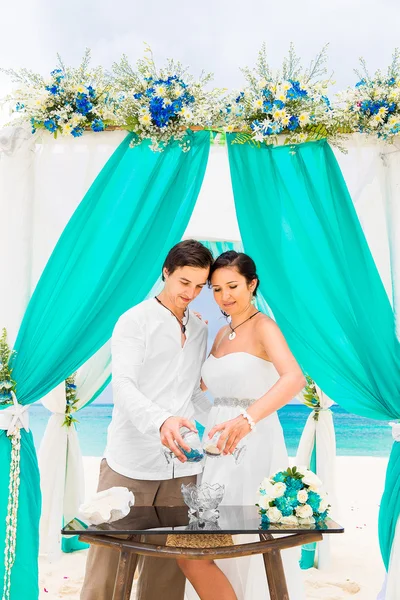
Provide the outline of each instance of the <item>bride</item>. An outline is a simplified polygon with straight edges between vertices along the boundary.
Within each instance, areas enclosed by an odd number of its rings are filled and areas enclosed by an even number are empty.
[[[202,478],[203,482],[225,484],[225,493],[223,503],[227,505],[254,505],[258,487],[263,478],[289,466],[288,458],[281,425],[276,411],[294,398],[305,385],[305,379],[278,326],[274,321],[257,310],[253,304],[259,284],[254,261],[246,254],[229,251],[220,255],[211,268],[210,281],[215,299],[223,313],[231,317],[231,322],[218,332],[209,356],[202,368],[202,390],[209,389],[214,397],[214,404],[209,416],[204,439],[220,434],[218,445],[224,456],[218,460],[207,458]],[[187,597],[205,600],[255,600],[268,597],[266,578],[262,555],[250,557],[215,561],[178,559],[178,564],[190,583],[187,587]],[[297,600],[304,597],[302,581],[296,551],[286,550],[282,554],[290,599]],[[168,545],[183,546],[209,544],[228,545],[233,542],[224,535],[200,536],[169,536]],[[247,445],[243,460],[236,466],[233,454],[239,443]],[[235,536],[236,544],[252,541],[251,536]]]

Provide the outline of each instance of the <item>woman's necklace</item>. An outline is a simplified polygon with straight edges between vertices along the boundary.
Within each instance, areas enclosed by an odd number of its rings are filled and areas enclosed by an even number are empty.
[[[183,318],[182,320],[170,309],[165,305],[162,302],[158,297],[155,297],[156,301],[165,308],[175,317],[179,324],[181,329],[182,334],[185,334],[189,320],[190,315],[190,311],[188,310],[187,320],[185,324],[183,322]]]
[[[235,339],[236,337],[236,329],[246,322],[250,320],[262,311],[258,311],[252,315],[235,327],[233,328],[229,322],[229,326],[231,330],[231,332],[228,337],[231,341]]]

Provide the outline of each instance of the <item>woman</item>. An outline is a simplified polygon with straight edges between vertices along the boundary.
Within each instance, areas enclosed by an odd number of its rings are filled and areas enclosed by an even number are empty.
[[[207,458],[201,481],[225,484],[224,505],[254,505],[257,489],[263,478],[289,465],[282,429],[276,411],[294,398],[305,385],[305,379],[278,326],[274,321],[257,310],[253,303],[259,283],[254,261],[246,254],[230,251],[222,254],[215,262],[210,271],[210,281],[216,301],[223,313],[231,317],[231,322],[218,332],[209,356],[202,368],[202,388],[210,390],[214,397],[214,405],[210,413],[204,439],[211,438],[216,432],[220,434],[218,445],[224,456],[218,459]],[[263,561],[261,556],[215,561],[179,559],[179,566],[202,600],[254,600],[267,595]],[[181,536],[169,536],[168,545],[207,545],[213,540],[222,546],[233,542],[228,536]],[[297,599],[304,596],[300,591],[302,584],[298,565],[293,560],[289,571],[285,563],[290,598]],[[239,443],[246,444],[246,451],[240,464],[236,465],[232,454]],[[249,541],[248,535],[241,543]]]

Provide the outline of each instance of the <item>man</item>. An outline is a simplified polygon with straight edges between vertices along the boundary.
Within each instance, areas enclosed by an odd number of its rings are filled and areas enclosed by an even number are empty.
[[[171,249],[163,265],[162,276],[165,283],[163,290],[157,297],[146,300],[124,313],[117,322],[112,338],[112,376],[114,406],[112,420],[108,430],[107,447],[101,465],[98,492],[118,485],[126,487],[134,493],[136,506],[167,506],[183,504],[180,486],[194,481],[201,468],[199,464],[189,463],[177,444],[189,450],[181,437],[180,428],[185,427],[195,430],[193,419],[211,406],[200,389],[201,367],[205,358],[207,339],[207,326],[189,310],[188,306],[206,284],[213,258],[209,250],[196,240],[185,240]],[[174,560],[148,557],[135,557],[139,570],[137,600],[184,600],[185,579]],[[118,553],[112,550],[93,546],[89,552],[81,600],[111,600],[118,563]],[[162,453],[162,445],[167,446],[178,457],[168,465]],[[159,544],[165,543],[161,536],[146,536],[146,542]]]

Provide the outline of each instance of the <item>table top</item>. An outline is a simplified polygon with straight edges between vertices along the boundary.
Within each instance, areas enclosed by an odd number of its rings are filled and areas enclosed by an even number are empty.
[[[156,534],[170,534],[174,533],[197,534],[205,533],[210,534],[251,534],[263,532],[274,534],[313,533],[317,530],[323,534],[343,533],[344,528],[330,518],[320,524],[292,526],[273,524],[261,527],[261,519],[257,506],[219,506],[219,516],[216,521],[194,520],[189,518],[187,506],[173,507],[164,507],[152,506],[140,507],[133,506],[129,514],[121,520],[97,525],[87,525],[77,519],[73,520],[62,529],[62,535],[99,534],[117,535],[121,534],[132,535],[137,535],[149,533]]]

